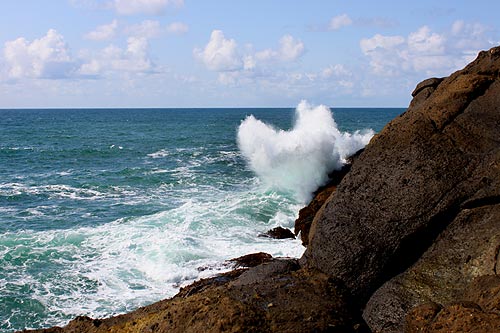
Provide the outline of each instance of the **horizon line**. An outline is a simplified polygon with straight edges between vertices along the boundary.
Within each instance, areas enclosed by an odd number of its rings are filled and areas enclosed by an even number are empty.
[[[0,107],[0,111],[9,110],[121,110],[144,110],[181,109],[250,109],[296,109],[296,106],[293,107],[289,106],[240,106],[236,107]],[[361,108],[370,109],[377,109],[381,108],[388,109],[401,109],[408,108],[408,106],[405,107],[397,106],[330,106],[327,105],[328,108],[333,109],[337,108],[348,109],[357,109]],[[319,105],[325,105],[324,103]]]

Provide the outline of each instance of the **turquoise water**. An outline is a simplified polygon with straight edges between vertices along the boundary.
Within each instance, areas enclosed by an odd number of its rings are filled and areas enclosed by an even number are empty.
[[[58,109],[54,110],[0,110],[0,332],[8,332],[19,329],[63,325],[76,315],[103,317],[128,311],[175,294],[179,287],[201,277],[206,277],[225,269],[224,260],[252,252],[263,251],[278,256],[300,256],[303,251],[299,241],[264,239],[256,235],[278,225],[292,228],[298,211],[303,205],[293,193],[263,183],[250,169],[238,149],[236,135],[239,124],[250,114],[274,127],[287,130],[293,126],[294,109]],[[331,109],[341,132],[369,128],[377,131],[405,109]]]

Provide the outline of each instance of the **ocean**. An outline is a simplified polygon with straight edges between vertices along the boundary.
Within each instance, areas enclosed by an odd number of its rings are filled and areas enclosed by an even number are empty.
[[[324,172],[315,176],[310,175],[323,166],[337,166],[349,151],[357,148],[376,132],[405,109],[389,108],[322,108],[315,119],[308,121],[309,107],[303,114],[292,108],[132,109],[32,109],[0,110],[0,332],[63,325],[76,316],[85,315],[97,318],[123,313],[174,295],[180,287],[198,279],[228,270],[224,260],[255,252],[266,252],[276,256],[300,257],[304,250],[299,240],[276,240],[257,236],[276,226],[293,228],[294,221],[316,185],[325,179]],[[313,183],[304,183],[307,179],[314,179]]]

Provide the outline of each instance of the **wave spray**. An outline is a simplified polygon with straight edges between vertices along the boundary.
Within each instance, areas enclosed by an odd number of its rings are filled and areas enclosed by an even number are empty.
[[[287,131],[276,128],[257,119],[252,115],[248,116],[239,126],[237,138],[239,148],[251,168],[265,184],[281,190],[292,191],[296,196],[298,200],[305,202],[310,200],[312,193],[320,186],[327,182],[329,173],[334,170],[340,169],[348,157],[366,145],[375,134],[371,129],[349,133],[340,131],[329,108],[323,105],[313,106],[302,100],[295,110],[295,120],[292,129]]]

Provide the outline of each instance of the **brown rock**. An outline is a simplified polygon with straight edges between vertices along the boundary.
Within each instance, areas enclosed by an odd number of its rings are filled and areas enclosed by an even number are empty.
[[[314,194],[312,201],[305,207],[299,211],[299,216],[296,220],[294,230],[295,236],[300,233],[303,246],[307,246],[309,241],[309,231],[314,218],[320,209],[335,191],[338,185],[344,177],[349,171],[354,160],[357,159],[362,150],[360,150],[348,159],[348,163],[339,170],[334,170],[329,176],[330,179],[328,183],[318,189]]]
[[[426,86],[416,92],[415,100],[425,92],[426,98],[412,105],[405,113],[388,124],[369,144],[340,184],[329,202],[325,204],[314,220],[310,232],[309,244],[301,262],[341,280],[361,303],[368,299],[369,295],[385,281],[409,268],[427,249],[441,232],[464,210],[500,202],[500,68],[500,52],[481,52],[476,60],[465,68],[444,79],[437,85]]]
[[[156,303],[127,314],[102,320],[96,321],[86,317],[73,320],[66,327],[37,331],[58,333],[81,332],[99,333],[104,332],[273,332],[362,332],[365,327],[362,322],[352,316],[351,310],[343,295],[332,280],[324,274],[308,270],[294,270],[270,269],[265,281],[259,280],[237,283],[230,285],[213,286],[186,297],[177,297]]]
[[[475,302],[485,311],[500,314],[500,276],[496,275],[484,275],[475,279],[471,285],[465,290],[465,299]]]
[[[500,332],[500,315],[493,313],[484,312],[477,304],[469,302],[458,302],[442,308],[439,312],[435,313],[436,308],[430,309],[428,303],[412,310],[409,314],[404,332],[407,333],[420,333],[424,332],[429,333],[461,333],[465,332],[484,333],[496,333]]]
[[[280,226],[272,229],[268,231],[264,234],[259,235],[259,237],[267,237],[275,239],[287,239],[292,238],[290,239],[295,239],[295,236],[291,230]]]
[[[373,294],[366,306],[363,316],[372,329],[377,330],[384,328],[384,332],[401,332],[404,319],[409,310],[418,305],[429,301],[441,304],[446,304],[465,299],[475,302],[479,302],[479,298],[473,295],[483,293],[487,296],[491,293],[490,289],[496,292],[500,292],[500,281],[493,279],[486,280],[480,279],[472,290],[470,284],[478,277],[496,273],[497,255],[500,244],[500,205],[494,205],[462,210],[459,214],[434,243],[411,268],[387,282]],[[486,305],[487,301],[485,300],[479,304]],[[491,289],[495,282],[497,289]],[[468,296],[464,292],[474,293]]]
[[[253,267],[272,260],[272,256],[270,254],[262,252],[257,252],[259,253],[255,253],[246,255],[228,260],[228,262],[232,263],[236,267]]]
[[[429,325],[434,319],[443,307],[436,303],[430,302],[421,305],[411,310],[406,318],[406,321],[404,329],[405,332],[425,332]]]

